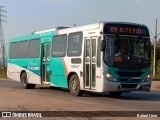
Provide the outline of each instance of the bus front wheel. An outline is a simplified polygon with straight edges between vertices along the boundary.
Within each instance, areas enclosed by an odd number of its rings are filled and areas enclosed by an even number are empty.
[[[82,96],[83,92],[83,91],[80,90],[80,86],[79,77],[75,74],[73,75],[72,75],[69,81],[69,87],[70,93],[74,96]]]
[[[23,88],[28,89],[34,89],[36,85],[37,84],[29,84],[27,78],[27,73],[25,72],[23,72],[21,76],[21,83]]]

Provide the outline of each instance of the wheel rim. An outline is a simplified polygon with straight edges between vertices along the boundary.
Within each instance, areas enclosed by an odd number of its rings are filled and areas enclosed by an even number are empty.
[[[77,92],[78,87],[78,83],[77,79],[74,79],[72,82],[71,87],[72,85],[72,90],[73,92]]]

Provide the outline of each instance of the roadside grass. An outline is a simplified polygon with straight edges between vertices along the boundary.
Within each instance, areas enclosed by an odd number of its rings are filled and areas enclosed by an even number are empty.
[[[5,67],[6,68],[0,67],[0,78],[7,78],[7,68]]]
[[[152,74],[152,81],[160,81],[160,75],[158,74],[157,73],[154,77]]]
[[[152,77],[152,81],[160,81],[160,77],[159,77],[155,76],[157,77]]]

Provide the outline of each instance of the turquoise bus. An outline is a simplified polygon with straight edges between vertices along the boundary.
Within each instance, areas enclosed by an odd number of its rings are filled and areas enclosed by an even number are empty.
[[[30,35],[11,39],[8,45],[8,56],[7,73],[8,77],[14,80],[21,82],[22,86],[26,89],[33,89],[37,85],[48,85],[52,87],[59,87],[69,89],[70,93],[75,96],[79,96],[82,95],[84,91],[103,92],[107,91],[113,96],[119,96],[122,92],[141,91],[145,91],[149,92],[151,88],[151,72],[150,68],[151,62],[151,50],[150,37],[148,28],[144,25],[134,23],[122,22],[100,22],[98,23],[74,27],[72,28],[61,27],[48,30],[40,31],[34,33]]]

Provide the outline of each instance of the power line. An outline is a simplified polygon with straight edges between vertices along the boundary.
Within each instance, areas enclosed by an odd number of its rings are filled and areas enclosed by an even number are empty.
[[[5,42],[3,29],[2,24],[3,22],[7,22],[5,19],[7,16],[4,15],[4,13],[8,12],[2,9],[6,6],[0,6],[0,60],[1,64],[0,65],[1,66],[5,67],[6,63],[5,50]]]

